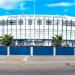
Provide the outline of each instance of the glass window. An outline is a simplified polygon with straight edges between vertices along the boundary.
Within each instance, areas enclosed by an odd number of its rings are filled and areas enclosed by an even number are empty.
[[[32,25],[32,20],[30,18],[28,21],[28,25]]]
[[[7,25],[8,24],[7,20],[3,20],[2,24],[5,25]]]
[[[67,26],[71,26],[71,25],[75,26],[73,25],[75,24],[70,21],[63,21],[63,25]]]
[[[23,25],[23,20],[20,19],[19,21],[18,19],[18,23],[19,25]]]
[[[59,24],[59,20],[58,19],[56,25],[58,25]]]
[[[15,20],[2,20],[2,23],[0,20],[0,25],[16,25],[17,23],[17,21]]]
[[[17,24],[17,20],[8,20],[8,25],[16,25]]]
[[[73,21],[71,22],[72,26],[75,26],[75,21]]]
[[[12,19],[10,22],[9,20],[9,24],[12,25],[13,23]]]
[[[0,25],[2,25],[2,21],[0,21]]]
[[[43,46],[44,40],[42,40],[36,39],[35,41],[35,45],[38,46]]]
[[[63,21],[63,25],[67,25],[67,21]]]
[[[46,20],[46,25],[51,25],[52,21],[50,20]]]
[[[24,41],[22,40],[18,40],[18,45],[23,46],[24,45]]]
[[[41,25],[42,24],[42,20],[38,19],[40,20],[37,20],[37,25]]]

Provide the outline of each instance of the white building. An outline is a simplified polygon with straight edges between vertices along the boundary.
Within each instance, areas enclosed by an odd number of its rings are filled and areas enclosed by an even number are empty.
[[[5,34],[11,34],[14,38],[16,46],[17,45],[21,44],[22,45],[40,45],[49,46],[51,45],[51,41],[52,37],[53,36],[57,34],[58,35],[62,35],[65,42],[66,40],[68,45],[69,44],[71,46],[73,45],[74,47],[75,33],[75,17],[65,16],[66,17],[60,16],[44,15],[35,15],[37,16],[31,15],[23,15],[25,16],[17,15],[18,16],[12,15],[14,16],[0,16],[0,36],[4,35]]]

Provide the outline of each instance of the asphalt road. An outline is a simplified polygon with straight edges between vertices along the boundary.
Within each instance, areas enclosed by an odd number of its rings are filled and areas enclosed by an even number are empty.
[[[30,71],[29,69],[29,71],[25,70],[21,69],[23,70],[13,70],[15,71],[11,70],[12,71],[4,70],[0,70],[0,75],[75,75],[75,69],[73,67],[72,69],[68,69],[58,70],[59,69],[53,70],[54,69],[50,70],[52,69],[40,70],[34,70]]]
[[[55,65],[57,64],[52,64],[50,68],[50,66],[46,67],[39,67],[41,66],[35,67],[25,68],[24,66],[22,69],[22,65],[20,68],[20,66],[16,68],[12,66],[8,67],[6,66],[4,66],[8,68],[3,68],[5,67],[1,68],[0,66],[0,75],[75,75],[75,66],[71,64],[67,63],[62,65],[59,64]],[[52,65],[53,65],[53,66],[52,67]]]

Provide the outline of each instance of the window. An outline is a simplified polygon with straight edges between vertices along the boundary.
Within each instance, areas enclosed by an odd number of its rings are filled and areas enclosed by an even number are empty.
[[[68,26],[74,25],[73,26],[75,25],[75,22],[67,21],[63,21],[63,25]]]
[[[24,45],[24,41],[22,40],[18,40],[18,44],[19,46],[23,46]]]
[[[7,25],[8,23],[8,21],[7,20],[3,20],[2,23],[3,25]]]
[[[72,26],[75,26],[75,21],[73,21],[71,22]]]
[[[20,19],[19,21],[18,19],[18,23],[19,25],[23,25],[23,20]]]
[[[51,25],[52,21],[50,20],[46,20],[46,25]]]
[[[42,20],[38,19],[40,20],[37,20],[37,25],[41,25],[42,24]]]
[[[16,25],[17,23],[17,21],[15,20],[2,20],[2,23],[0,20],[0,25]]]
[[[43,46],[43,45],[45,41],[43,40],[36,39],[35,41],[35,45],[38,46]]]
[[[30,18],[28,21],[28,25],[32,25],[32,20]]]
[[[17,24],[17,20],[8,20],[8,25],[16,25]]]
[[[58,19],[56,25],[58,25],[59,24],[59,20]]]
[[[0,21],[0,25],[2,25],[2,21]]]

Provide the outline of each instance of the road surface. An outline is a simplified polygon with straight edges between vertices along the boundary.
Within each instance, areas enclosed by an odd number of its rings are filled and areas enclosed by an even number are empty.
[[[26,64],[22,63],[24,64],[16,63],[12,63],[14,64],[8,63],[4,63],[2,64],[1,62],[0,67],[0,75],[75,75],[75,64],[66,63],[62,63],[56,64],[58,63],[44,64],[38,64],[40,65],[36,64]]]

